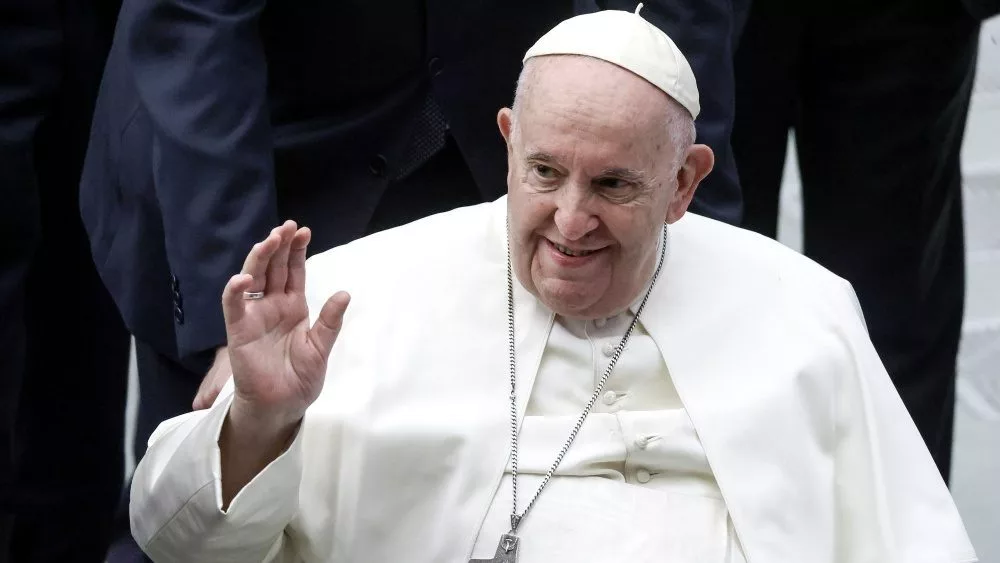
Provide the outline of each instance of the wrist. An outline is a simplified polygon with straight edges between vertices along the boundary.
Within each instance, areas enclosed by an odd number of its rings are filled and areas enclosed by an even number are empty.
[[[223,505],[223,511],[227,510],[235,497],[249,482],[289,448],[298,432],[302,416],[294,418],[287,416],[276,417],[256,410],[251,406],[235,397],[222,428],[218,444],[221,458],[221,482]]]
[[[272,443],[278,441],[288,441],[295,433],[305,413],[277,409],[270,409],[262,408],[243,399],[236,393],[233,399],[228,416],[228,422],[234,436],[239,438],[241,442],[251,441],[261,443]]]

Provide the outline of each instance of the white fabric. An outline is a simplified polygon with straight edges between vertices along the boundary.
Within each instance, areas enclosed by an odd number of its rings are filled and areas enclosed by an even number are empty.
[[[587,561],[634,563],[691,562],[745,563],[721,494],[693,426],[681,404],[659,350],[639,322],[603,393],[544,492],[520,525],[520,562]],[[610,357],[634,315],[630,311],[598,323],[557,318],[545,349],[519,440],[519,513],[534,494],[609,363]],[[477,539],[474,558],[492,558],[501,535],[509,529],[512,486],[509,465]]]
[[[647,21],[639,14],[616,10],[606,10],[575,16],[560,23],[537,41],[526,53],[523,60],[546,55],[580,55],[600,59],[621,67],[643,78],[673,98],[690,112],[696,118],[700,111],[699,93],[694,73],[688,61],[670,37],[661,30]]]
[[[353,298],[331,358],[323,393],[310,409],[291,448],[238,494],[227,513],[221,512],[217,438],[231,395],[230,385],[213,408],[163,423],[133,478],[131,518],[134,537],[155,561],[206,562],[303,561],[309,563],[372,562],[443,563],[467,561],[503,477],[509,453],[506,275],[506,198],[493,203],[456,210],[377,234],[309,259],[307,295],[312,315],[335,290],[348,290]],[[749,563],[956,563],[976,560],[954,504],[871,344],[849,285],[785,246],[742,230],[690,214],[671,227],[670,256],[643,312],[644,327],[657,345],[703,448]],[[518,285],[514,285],[519,414],[526,410],[554,315]]]

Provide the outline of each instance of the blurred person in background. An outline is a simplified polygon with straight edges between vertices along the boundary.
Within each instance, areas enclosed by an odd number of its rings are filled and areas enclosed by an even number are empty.
[[[733,144],[744,194],[744,226],[773,238],[777,234],[779,194],[789,131],[794,130],[802,184],[804,253],[851,282],[858,294],[873,342],[946,481],[950,475],[956,367],[964,304],[964,257],[960,154],[977,57],[980,20],[1000,11],[999,0],[882,0],[805,6],[785,0],[755,0],[736,57],[737,113]]]
[[[573,14],[608,9],[635,10],[635,1],[456,2],[443,0],[376,2],[224,2],[220,0],[125,0],[104,78],[82,183],[82,210],[100,272],[136,341],[140,389],[136,458],[141,458],[152,430],[164,419],[210,404],[230,373],[220,295],[227,280],[241,269],[247,251],[282,217],[292,217],[312,229],[312,253],[437,212],[495,199],[505,192],[506,149],[493,128],[496,109],[509,102],[523,52],[553,24]],[[732,57],[747,0],[648,1],[642,15],[669,33],[689,57],[703,91],[698,137],[716,153],[716,171],[700,190],[693,210],[732,223],[739,222],[740,196],[729,140],[734,96]],[[138,554],[130,545],[122,547],[122,558]]]
[[[111,298],[97,274],[79,214],[78,187],[92,112],[119,5],[115,0],[83,2],[48,0],[4,0],[0,5],[0,561],[20,563],[101,563],[110,540],[112,519],[122,486],[125,394],[127,382],[129,336]]]

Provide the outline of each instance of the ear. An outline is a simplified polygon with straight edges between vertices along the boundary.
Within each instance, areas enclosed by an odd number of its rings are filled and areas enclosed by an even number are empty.
[[[684,161],[677,171],[677,188],[667,210],[666,223],[672,224],[681,218],[686,212],[701,181],[710,173],[714,166],[714,153],[707,145],[699,144],[694,144],[687,149]]]
[[[497,116],[497,123],[501,134],[505,141],[507,148],[509,154],[512,148],[512,139],[513,117],[511,108],[503,107],[505,108],[500,109]]]
[[[498,127],[506,145],[508,161],[508,167],[507,180],[508,192],[511,188],[514,171],[514,156],[512,140],[513,128],[514,127],[512,109],[504,107],[498,111],[497,120]]]

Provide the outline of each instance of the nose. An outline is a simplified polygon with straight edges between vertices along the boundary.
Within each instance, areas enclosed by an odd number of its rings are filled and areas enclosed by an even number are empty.
[[[598,228],[599,220],[592,208],[591,195],[584,190],[567,186],[568,189],[559,190],[560,194],[554,218],[555,225],[562,236],[571,241],[579,240]]]

